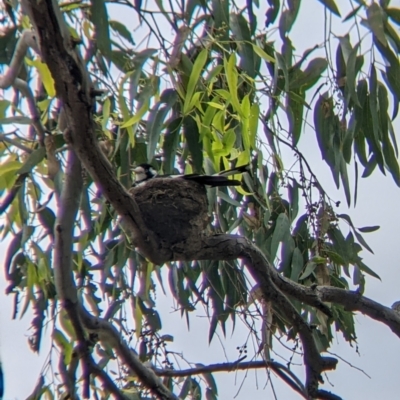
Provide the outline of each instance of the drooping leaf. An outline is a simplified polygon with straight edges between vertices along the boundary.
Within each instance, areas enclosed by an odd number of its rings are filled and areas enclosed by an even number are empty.
[[[212,10],[212,14],[214,21],[214,27],[218,33],[219,42],[224,49],[229,49],[229,25],[230,21],[229,18],[230,12],[229,10],[230,4],[229,0],[212,0],[211,3]]]
[[[51,98],[55,97],[56,94],[55,85],[53,78],[47,65],[39,60],[31,60],[27,59],[26,63],[36,68],[40,76],[42,82],[45,88],[47,93]]]
[[[131,33],[125,25],[118,21],[114,20],[110,20],[109,23],[112,29],[115,31],[125,39],[129,41],[132,45],[135,45],[133,38]]]
[[[396,23],[399,25],[400,25],[400,9],[395,7],[389,7],[385,9],[386,14]]]
[[[200,173],[202,169],[203,163],[203,152],[202,145],[200,141],[200,137],[198,127],[192,117],[188,116],[183,119],[183,124],[184,136],[187,142],[189,151],[192,158],[194,170],[196,173]]]
[[[333,13],[338,16],[341,17],[339,10],[334,0],[317,0],[319,1],[327,8]]]
[[[288,4],[288,8],[281,13],[281,15],[279,23],[279,31],[281,39],[283,40],[288,32],[290,31],[297,17],[300,5],[300,0],[291,0]]]
[[[111,54],[111,44],[109,30],[109,19],[107,10],[106,5],[104,0],[94,0],[89,4],[91,4],[90,13],[90,17],[94,27],[96,33],[95,36],[97,45],[102,54],[107,57]]]
[[[16,44],[18,40],[16,35],[17,31],[16,27],[8,29],[0,35],[0,64],[4,64],[9,65],[13,55]]]
[[[161,99],[149,114],[147,122],[148,141],[147,152],[147,158],[148,162],[151,162],[159,140],[163,126],[165,122],[165,119],[177,100],[177,93],[172,90],[166,90],[161,97]]]
[[[193,95],[200,78],[202,72],[208,57],[208,49],[203,49],[197,57],[195,61],[190,75],[185,97],[184,99],[183,112],[185,115],[192,110],[188,107],[191,103]]]
[[[383,18],[384,18],[382,10],[378,3],[372,2],[370,6],[367,9],[367,17],[369,26],[374,34],[381,43],[385,46],[387,46],[387,42],[384,30]]]
[[[314,262],[310,261],[306,264],[306,267],[304,271],[298,279],[299,280],[303,280],[305,279],[312,274],[317,266],[318,265]]]
[[[303,257],[299,248],[297,247],[296,247],[293,252],[291,264],[291,272],[290,279],[294,281],[294,282],[298,282],[300,274],[303,269],[304,263]]]
[[[314,86],[321,77],[322,73],[327,69],[328,63],[325,58],[316,58],[311,60],[307,66],[303,73],[298,75],[297,79],[291,80],[289,84],[291,89],[300,88],[300,86],[303,90],[307,90]]]
[[[251,78],[255,78],[256,72],[255,68],[256,62],[255,57],[258,57],[254,53],[253,47],[251,43],[251,36],[249,27],[248,22],[240,12],[240,14],[232,13],[230,16],[230,26],[235,39],[236,39],[238,48],[238,52],[240,56],[240,68],[244,70]]]
[[[290,223],[289,222],[287,215],[284,213],[280,213],[276,221],[276,223],[274,231],[272,238],[270,256],[271,254],[271,260],[275,259],[276,254],[279,244],[289,232]]]
[[[278,15],[280,8],[280,0],[268,0],[269,7],[266,13],[266,17],[265,26],[267,27],[275,22],[276,18]]]
[[[355,7],[352,11],[348,13],[344,19],[343,18],[342,22],[346,22],[352,18],[356,16],[362,7],[361,3],[359,6]]]

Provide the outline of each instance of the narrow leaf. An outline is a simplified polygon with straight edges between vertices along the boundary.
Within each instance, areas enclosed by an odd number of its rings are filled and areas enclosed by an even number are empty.
[[[23,165],[17,172],[17,174],[23,174],[31,172],[31,170],[43,160],[46,153],[46,151],[44,147],[40,147],[31,153],[28,158]]]
[[[334,0],[317,0],[319,1],[327,8],[333,13],[338,16],[341,17],[339,10]]]
[[[384,30],[383,17],[383,12],[380,7],[376,2],[372,2],[372,3],[367,9],[367,17],[369,25],[373,33],[377,38],[386,48],[387,42]]]
[[[206,62],[208,57],[208,49],[203,49],[197,57],[192,69],[190,76],[184,101],[183,112],[186,115],[190,111],[188,107],[192,99],[193,94],[196,87],[200,78],[200,76],[203,71]]]
[[[380,226],[369,226],[367,227],[357,228],[360,232],[367,233],[373,232],[378,230],[379,228],[380,230]]]

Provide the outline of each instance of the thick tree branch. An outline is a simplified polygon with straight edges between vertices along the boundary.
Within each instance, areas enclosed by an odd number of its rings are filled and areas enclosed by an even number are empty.
[[[188,254],[189,259],[225,260],[239,258],[243,260],[253,277],[259,285],[266,301],[271,301],[274,307],[278,309],[288,321],[290,325],[294,326],[298,333],[302,343],[304,355],[304,362],[306,369],[306,386],[308,394],[312,397],[316,396],[322,372],[336,367],[337,360],[331,357],[322,357],[317,349],[312,330],[299,314],[288,299],[274,283],[274,269],[268,262],[260,250],[247,239],[242,237],[227,235],[218,235],[213,237],[204,238],[201,250],[195,254]]]
[[[35,129],[38,136],[40,146],[44,146],[45,129],[41,122],[40,118],[40,114],[37,108],[34,96],[28,84],[24,81],[18,78],[16,78],[14,82],[13,87],[19,90],[26,98],[31,118],[31,123]]]
[[[224,372],[234,372],[239,370],[260,369],[270,368],[272,370],[286,383],[294,390],[308,400],[308,396],[303,385],[300,381],[288,368],[281,364],[274,361],[251,361],[249,362],[237,362],[225,363],[211,364],[189,369],[183,370],[162,369],[154,368],[153,369],[157,376],[174,377],[181,377],[197,375],[205,373]]]
[[[11,86],[20,91],[27,99],[28,107],[32,120],[31,122],[35,129],[38,136],[40,145],[43,145],[45,130],[40,120],[40,115],[37,109],[33,94],[27,83],[17,77],[22,65],[25,56],[28,49],[31,48],[35,50],[35,52],[39,54],[38,44],[34,32],[30,30],[24,30],[20,38],[14,51],[12,59],[6,73],[4,75],[0,75],[0,89],[6,89]]]
[[[269,265],[268,261],[264,258],[263,263],[265,264],[260,269],[269,269],[273,283],[283,292],[287,295],[325,312],[329,316],[333,316],[330,310],[324,303],[330,302],[343,305],[347,311],[358,311],[368,316],[373,319],[381,322],[388,326],[396,335],[400,337],[400,315],[396,311],[362,295],[358,292],[341,289],[330,286],[323,286],[307,287],[292,281],[284,277]],[[255,252],[259,251],[253,244],[242,237],[222,234],[204,238],[202,249],[198,252],[189,254],[187,259],[227,260],[231,259],[242,258],[242,246],[248,246],[254,249]]]
[[[328,286],[317,286],[315,289],[322,301],[327,302],[331,302],[343,305],[346,310],[351,311],[358,311],[368,316],[373,319],[381,322],[388,326],[399,338],[400,336],[400,315],[395,311],[373,300],[363,296],[358,291],[350,291]]]
[[[65,21],[60,21],[58,5],[50,0],[29,2],[25,0],[23,4],[26,10],[38,32],[41,54],[52,74],[55,84],[57,95],[62,102],[71,132],[69,140],[79,158],[94,180],[100,187],[104,195],[123,218],[133,236],[134,243],[139,247],[143,254],[153,262],[159,264],[172,257],[169,251],[157,251],[157,243],[151,232],[147,228],[141,218],[137,204],[117,180],[110,164],[101,151],[94,132],[92,117],[92,102],[89,77],[81,59],[69,37],[63,37],[62,32],[69,32],[65,27]]]
[[[87,311],[80,307],[80,317],[86,329],[98,335],[99,339],[103,341],[113,348],[117,352],[118,356],[123,362],[127,366],[136,374],[138,378],[157,398],[165,400],[177,400],[177,397],[166,388],[154,372],[150,369],[143,365],[135,353],[128,346],[114,326],[110,323],[102,319],[91,316]]]
[[[54,275],[55,273],[55,283],[58,295],[63,307],[67,312],[75,331],[78,341],[78,345],[79,353],[82,358],[84,378],[84,398],[90,398],[89,387],[89,377],[92,373],[100,379],[109,392],[114,394],[117,399],[125,400],[126,398],[115,385],[108,375],[101,371],[93,359],[88,344],[85,332],[82,325],[79,315],[86,315],[82,306],[78,303],[77,296],[77,292],[72,271],[73,237],[73,232],[78,211],[83,183],[81,165],[73,150],[70,150],[68,154],[66,176],[62,192],[59,201],[58,213],[55,228]],[[146,369],[140,362],[140,369]],[[155,377],[158,384],[160,379]],[[138,372],[134,368],[133,372]],[[156,391],[155,394],[160,395]]]
[[[101,152],[94,134],[91,111],[90,83],[77,55],[72,46],[67,48],[69,38],[63,37],[61,33],[67,31],[59,25],[59,11],[55,2],[46,1],[24,1],[24,7],[32,19],[40,39],[42,55],[54,78],[58,96],[62,100],[69,127],[66,137],[72,144],[74,151],[69,154],[67,176],[62,192],[56,225],[55,278],[58,294],[66,309],[82,346],[82,352],[89,370],[95,371],[93,362],[87,348],[81,324],[82,320],[86,327],[95,325],[94,331],[101,337],[106,336],[123,360],[139,378],[144,385],[158,398],[172,400],[177,399],[162,383],[152,370],[148,369],[135,357],[114,327],[106,322],[94,319],[78,304],[76,289],[72,274],[72,247],[73,229],[79,204],[82,183],[80,163],[76,157],[76,153],[94,178],[101,186],[105,195],[124,218],[133,232],[138,232],[142,250],[148,248],[150,253],[153,247],[147,245],[146,229],[139,217],[137,205],[116,179],[108,161]],[[100,374],[99,377],[104,379],[104,374]],[[111,384],[105,380],[104,384]]]
[[[97,184],[101,187],[103,193],[122,217],[134,235],[137,245],[148,258],[155,263],[161,263],[170,259],[177,259],[172,252],[157,252],[157,243],[141,219],[138,206],[116,179],[109,163],[102,153],[95,136],[92,121],[92,100],[90,96],[90,82],[82,62],[69,38],[64,36],[66,31],[59,17],[59,11],[51,0],[24,1],[40,39],[41,53],[50,70],[55,81],[57,94],[62,101],[71,132],[69,140],[76,153]],[[322,310],[329,316],[329,309],[323,303],[333,292],[302,287],[282,278],[268,263],[263,254],[247,239],[223,235],[203,239],[203,249],[185,255],[185,260],[201,259],[222,260],[241,258],[260,287],[266,300],[271,301],[274,305],[297,331],[302,341],[307,380],[306,385],[308,395],[312,397],[333,398],[331,394],[317,389],[323,371],[335,368],[337,360],[331,357],[322,357],[315,344],[312,330],[298,313],[286,296],[290,295]],[[161,398],[170,399],[175,397],[160,382],[150,370],[146,369],[123,341],[114,327],[106,321],[94,318],[79,307],[80,319],[86,328],[92,330],[114,347],[121,358],[138,376],[142,382]],[[372,303],[362,303],[363,312],[367,312],[386,323],[384,319],[385,313],[379,312]],[[393,326],[396,327],[398,321],[393,318]]]

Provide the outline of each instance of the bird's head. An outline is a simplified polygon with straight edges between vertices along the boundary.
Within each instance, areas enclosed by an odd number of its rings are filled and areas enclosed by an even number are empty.
[[[132,170],[135,174],[135,183],[137,184],[143,182],[144,182],[157,176],[157,171],[150,164],[142,163]]]

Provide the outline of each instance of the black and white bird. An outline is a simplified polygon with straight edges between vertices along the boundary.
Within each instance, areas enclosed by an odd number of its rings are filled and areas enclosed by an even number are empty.
[[[140,185],[153,178],[162,179],[160,178],[168,179],[175,178],[193,181],[203,185],[207,185],[212,187],[223,186],[238,186],[242,183],[238,180],[232,179],[228,179],[228,177],[236,174],[240,174],[248,171],[249,166],[248,164],[223,171],[213,175],[190,174],[184,175],[159,175],[152,165],[148,164],[141,164],[132,170],[135,174],[135,179],[134,186]]]

